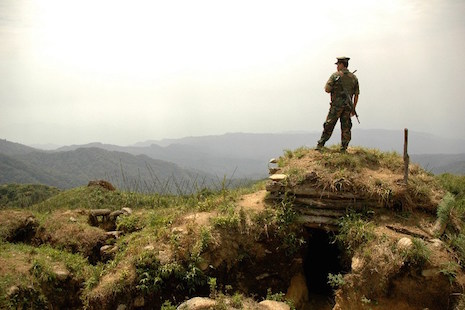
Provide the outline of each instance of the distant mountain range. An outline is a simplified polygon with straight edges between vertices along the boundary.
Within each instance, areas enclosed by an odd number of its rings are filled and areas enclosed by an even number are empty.
[[[281,156],[286,149],[292,150],[302,146],[314,147],[321,133],[291,133],[269,134],[231,133],[230,134],[139,142],[131,146],[121,146],[98,143],[66,146],[50,151],[45,151],[0,139],[0,184],[13,182],[24,183],[40,183],[61,188],[68,188],[82,185],[93,179],[104,178],[118,186],[135,189],[180,192],[184,189],[219,183],[223,178],[256,180],[267,177],[269,159]],[[444,173],[465,174],[465,140],[455,139],[446,139],[423,133],[409,132],[409,154],[412,162],[418,163],[429,172],[436,173]],[[403,131],[381,130],[354,130],[352,144],[387,151],[403,152]],[[336,131],[327,145],[339,143],[340,132]]]
[[[115,151],[125,152],[135,155],[143,154],[153,158],[169,161],[175,163],[184,168],[191,168],[209,172],[219,176],[242,177],[255,179],[265,177],[267,173],[267,164],[270,158],[281,156],[286,149],[292,150],[302,146],[314,147],[321,134],[316,132],[310,133],[300,132],[298,133],[263,134],[238,133],[196,137],[189,137],[178,139],[154,140],[136,143],[132,146],[123,147],[114,145],[95,143],[85,145]],[[434,173],[450,172],[460,174],[465,174],[461,161],[465,161],[465,140],[453,139],[446,139],[423,133],[415,132],[409,132],[409,138],[408,151],[412,161],[418,163],[426,169]],[[382,130],[354,130],[351,145],[355,145],[378,149],[382,151],[393,151],[403,154],[404,131]],[[326,145],[340,143],[340,131],[336,130],[331,138]],[[73,150],[82,146],[74,145],[57,149],[60,150]]]
[[[173,163],[151,158],[145,155],[133,155],[123,152],[110,151],[100,148],[90,148],[84,147],[69,151],[45,152],[0,139],[0,184],[13,183],[38,183],[65,189],[85,185],[91,180],[102,179],[108,180],[121,189],[167,193],[186,194],[198,189],[214,185],[218,180],[214,175],[190,169],[184,169]]]

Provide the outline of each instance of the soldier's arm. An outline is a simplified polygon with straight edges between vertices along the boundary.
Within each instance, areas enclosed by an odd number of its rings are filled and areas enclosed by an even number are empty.
[[[333,84],[333,82],[331,78],[330,76],[330,78],[327,82],[325,86],[325,90],[327,93],[331,93],[332,88]]]
[[[327,93],[331,93],[333,87],[336,80],[337,74],[338,76],[337,72],[335,73],[333,73],[328,80],[325,86],[325,90]]]

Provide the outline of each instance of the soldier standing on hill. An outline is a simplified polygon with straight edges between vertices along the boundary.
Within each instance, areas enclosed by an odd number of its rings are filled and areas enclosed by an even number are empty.
[[[323,125],[324,130],[318,143],[316,149],[321,150],[326,142],[331,136],[338,119],[340,119],[341,127],[341,152],[345,152],[351,139],[351,129],[352,125],[351,118],[355,113],[355,108],[357,104],[359,95],[359,85],[357,77],[348,70],[348,65],[349,57],[338,57],[336,63],[337,67],[337,71],[331,75],[325,86],[325,91],[331,94],[330,110],[329,111],[325,122]],[[353,103],[353,108],[351,105],[347,97],[348,94]]]

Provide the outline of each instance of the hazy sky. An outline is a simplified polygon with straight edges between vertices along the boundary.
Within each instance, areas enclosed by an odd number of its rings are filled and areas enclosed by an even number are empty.
[[[329,107],[329,96],[322,90],[330,74],[335,71],[335,57],[344,55],[352,57],[348,69],[357,70],[360,86],[359,112],[361,124],[354,123],[354,128],[369,129],[374,128],[422,131],[445,137],[463,138],[465,130],[465,0],[317,1],[218,1],[27,0],[0,0],[0,138],[26,144],[48,143],[61,144],[79,144],[97,141],[125,145],[144,140],[240,132],[320,131]]]

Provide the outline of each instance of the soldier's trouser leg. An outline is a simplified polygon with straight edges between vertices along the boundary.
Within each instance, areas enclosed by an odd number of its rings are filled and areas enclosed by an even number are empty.
[[[352,126],[351,115],[351,111],[348,109],[344,109],[344,110],[341,114],[340,118],[341,128],[341,147],[342,149],[346,149],[348,147],[349,143],[351,140],[351,130]]]
[[[333,105],[331,105],[330,109],[327,116],[325,123],[323,125],[323,129],[324,129],[320,139],[318,142],[318,146],[323,146],[326,142],[326,141],[330,139],[331,136],[335,126],[344,109],[340,107],[337,107]]]

